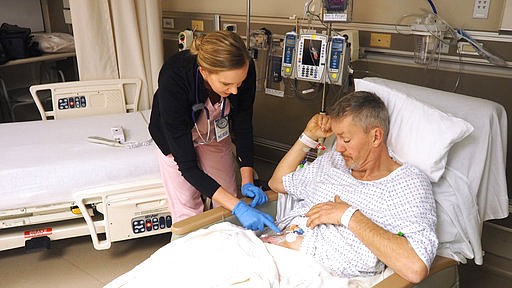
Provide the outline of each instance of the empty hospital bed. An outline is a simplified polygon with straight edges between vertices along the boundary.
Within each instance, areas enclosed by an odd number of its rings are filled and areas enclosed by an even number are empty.
[[[391,113],[391,132],[388,144],[399,160],[410,162],[426,170],[433,183],[433,190],[436,201],[438,221],[436,230],[440,241],[437,256],[431,268],[429,277],[416,287],[458,287],[457,262],[465,263],[467,259],[473,259],[476,264],[483,264],[481,237],[483,221],[507,217],[509,213],[505,169],[507,138],[507,116],[503,106],[491,101],[378,78],[365,78],[356,80],[356,90],[374,91],[383,99]],[[135,268],[109,283],[107,287],[129,287],[138,283],[149,283],[156,286],[174,282],[170,261],[174,263],[182,263],[174,248],[184,249],[189,241],[195,241],[198,237],[221,229],[225,234],[230,228],[225,222],[239,223],[225,208],[216,208],[185,220],[172,224],[173,240]],[[392,273],[362,284],[377,287],[411,287],[415,286]],[[268,191],[271,202],[264,205],[263,210],[274,215],[280,213],[278,197],[273,192]],[[157,278],[147,282],[142,282],[149,273],[158,273],[161,269],[165,269],[167,277],[160,282]],[[225,259],[209,259],[212,268],[229,264],[229,257]],[[243,287],[251,287],[251,280],[259,282],[260,278],[235,283]],[[208,256],[214,248],[205,244],[201,253]],[[271,271],[267,283],[271,283],[275,272]],[[192,286],[199,280],[190,278],[188,284]],[[193,266],[196,273],[202,273],[198,267]],[[287,288],[286,283],[278,283]]]
[[[31,91],[43,119],[39,121],[0,124],[0,149],[0,251],[18,247],[47,246],[50,240],[91,235],[95,249],[108,249],[111,242],[169,232],[172,220],[167,208],[167,200],[161,183],[156,156],[156,146],[152,143],[148,131],[149,111],[137,111],[138,96],[140,91],[141,80],[99,80],[58,83],[32,86]],[[89,142],[88,137],[93,136],[112,139],[111,127],[122,126],[127,144],[116,147]],[[45,111],[37,94],[43,90],[50,93],[53,111]],[[44,121],[51,116],[56,120]]]

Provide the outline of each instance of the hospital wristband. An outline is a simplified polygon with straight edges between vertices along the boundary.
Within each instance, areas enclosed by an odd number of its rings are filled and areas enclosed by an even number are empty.
[[[359,209],[352,207],[354,206],[349,206],[351,207],[347,208],[341,217],[340,221],[342,225],[348,228],[350,220],[353,215]]]
[[[298,140],[304,144],[305,145],[313,149],[318,147],[319,142],[316,141],[307,136],[305,133],[303,133],[299,136]]]

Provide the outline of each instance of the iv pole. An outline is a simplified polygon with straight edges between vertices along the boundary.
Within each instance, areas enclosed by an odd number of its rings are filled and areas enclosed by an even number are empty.
[[[327,84],[328,84],[326,80],[328,77],[325,72],[324,74],[322,84],[323,84],[322,91],[321,105],[321,109],[319,113],[325,115],[326,113],[326,109],[325,105],[326,99],[326,94]],[[332,23],[329,23],[328,26],[327,33],[327,37],[328,41],[327,42],[327,51],[330,51],[330,47],[331,43],[330,39],[331,37]],[[325,138],[319,138],[318,141],[322,148],[323,147],[324,147],[324,149],[318,149],[317,152],[317,156],[319,156],[323,153],[325,148],[324,146]],[[328,71],[323,71],[326,72]]]
[[[247,0],[246,5],[246,42],[247,49],[250,50],[250,20],[251,0]]]

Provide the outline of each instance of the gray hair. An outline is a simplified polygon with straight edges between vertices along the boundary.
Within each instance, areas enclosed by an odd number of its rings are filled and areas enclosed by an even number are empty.
[[[355,124],[361,127],[366,134],[372,129],[378,127],[383,130],[384,137],[384,141],[386,141],[389,133],[389,113],[382,99],[372,92],[362,91],[356,91],[344,96],[335,102],[327,111],[328,115],[333,119],[340,119],[351,115]]]

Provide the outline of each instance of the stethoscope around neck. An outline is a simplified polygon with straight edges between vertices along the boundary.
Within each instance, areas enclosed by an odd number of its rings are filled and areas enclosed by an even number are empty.
[[[199,101],[198,93],[199,85],[198,87],[199,70],[199,66],[196,70],[195,87],[195,97],[196,103],[192,107],[192,117],[194,124],[194,126],[202,142],[198,142],[197,144],[206,144],[210,143],[213,139],[213,137],[210,139],[211,124],[209,111],[205,104]],[[201,133],[198,128],[195,113],[200,110],[204,110],[206,115],[207,121],[207,132],[206,139],[204,139]],[[225,100],[222,96],[221,111],[221,118],[225,117],[224,116],[225,110]]]

